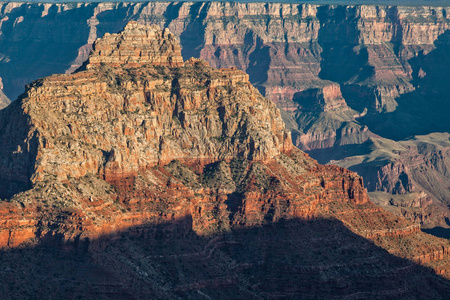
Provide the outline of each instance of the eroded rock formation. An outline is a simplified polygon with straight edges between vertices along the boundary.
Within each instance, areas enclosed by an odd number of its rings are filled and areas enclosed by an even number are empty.
[[[376,138],[369,140],[360,146],[356,146],[345,155],[337,153],[336,157],[341,159],[332,162],[353,170],[364,176],[366,185],[370,191],[379,191],[389,193],[382,196],[382,193],[375,195],[378,203],[385,205],[392,205],[397,212],[427,227],[439,226],[447,227],[450,213],[448,209],[448,184],[449,180],[448,175],[449,164],[448,159],[450,146],[448,133],[434,133],[426,136],[418,136],[402,141],[396,142],[386,139]],[[408,208],[416,207],[409,211]]]
[[[1,77],[0,79],[0,109],[2,109],[10,104],[10,101],[3,92],[3,83]]]
[[[213,69],[204,60],[192,59],[182,62],[176,40],[169,31],[130,22],[118,35],[109,35],[94,44],[93,55],[83,68],[73,74],[55,75],[31,83],[22,97],[0,112],[1,196],[10,200],[0,202],[0,245],[9,251],[2,252],[2,271],[9,286],[20,280],[31,285],[14,291],[15,295],[92,296],[91,292],[123,298],[145,298],[150,294],[157,298],[196,298],[199,294],[220,298],[241,297],[252,298],[305,295],[327,297],[331,295],[344,298],[363,292],[366,297],[376,297],[380,294],[405,299],[417,294],[443,298],[449,290],[449,283],[415,264],[429,265],[436,273],[448,276],[450,242],[421,232],[419,226],[388,213],[370,201],[361,178],[352,172],[337,166],[323,166],[295,147],[274,103],[262,96],[249,82],[248,75],[236,69]],[[158,45],[157,60],[146,54],[150,45]],[[55,273],[42,277],[39,262]],[[4,295],[12,295],[4,283],[1,287]],[[81,265],[84,271],[74,271]]]
[[[418,134],[424,135],[436,132],[448,132],[450,127],[445,109],[448,93],[447,84],[449,12],[448,7],[369,5],[321,5],[277,3],[183,2],[117,3],[35,4],[8,2],[1,4],[0,73],[5,82],[5,93],[13,100],[22,92],[24,84],[41,77],[56,73],[72,72],[79,68],[87,58],[95,40],[108,32],[117,32],[130,20],[167,27],[181,40],[183,58],[198,57],[205,59],[214,67],[236,67],[248,73],[250,81],[261,92],[287,112],[281,114],[292,133],[295,145],[322,162],[333,160],[340,163],[341,158],[328,153],[343,153],[352,145],[359,145],[371,138],[384,137],[400,140]],[[378,176],[371,168],[357,171],[371,178]],[[392,168],[382,155],[377,161],[386,161],[385,169]],[[417,192],[429,190],[427,186],[417,186]],[[436,201],[446,203],[443,199],[427,193]],[[141,60],[142,56],[137,52],[132,60]],[[392,177],[394,172],[388,181],[398,182],[402,179]],[[379,190],[393,190],[387,186],[380,186]],[[330,96],[320,100],[322,91]],[[310,109],[318,104],[321,109]],[[368,178],[367,183],[374,181]]]
[[[47,58],[61,68],[75,70],[71,63],[80,65],[87,58],[89,48],[97,37],[107,32],[119,30],[131,19],[167,27],[177,36],[181,36],[181,42],[185,59],[195,55],[207,60],[215,67],[228,67],[235,66],[249,73],[252,81],[272,100],[287,108],[296,106],[291,100],[296,92],[323,86],[330,79],[353,90],[351,97],[363,94],[375,95],[365,106],[376,111],[392,111],[396,107],[395,97],[414,88],[411,83],[413,68],[408,61],[420,53],[427,54],[435,48],[435,42],[448,28],[447,8],[437,7],[353,6],[342,6],[278,3],[240,3],[218,2],[196,3],[191,2],[173,3],[163,2],[141,3],[79,3],[75,5],[59,4],[29,4],[11,2],[2,4],[2,41],[22,46],[22,54],[45,43],[60,46],[52,51],[62,50],[73,59],[58,54]],[[19,68],[15,81],[8,79],[7,94],[14,98],[22,89],[28,78],[22,76]],[[12,47],[5,44],[1,52],[4,57],[2,75],[12,75],[8,66],[16,61]],[[42,39],[33,39],[35,44],[23,45],[20,41],[29,41],[30,36],[35,37],[38,32]],[[57,20],[58,27],[48,27],[47,19]],[[40,69],[40,76],[48,74],[52,70]],[[35,64],[39,61],[35,55],[29,63]],[[68,48],[61,49],[62,44]]]

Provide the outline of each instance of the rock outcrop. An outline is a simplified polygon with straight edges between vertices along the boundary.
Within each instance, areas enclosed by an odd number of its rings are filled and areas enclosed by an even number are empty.
[[[294,111],[293,122],[287,122],[288,126],[293,132],[293,139],[296,146],[305,151],[311,151],[319,160],[321,155],[316,155],[315,150],[325,149],[347,145],[364,143],[367,139],[378,136],[369,130],[367,126],[361,126],[356,119],[366,114],[368,110],[364,110],[362,114],[350,108],[342,96],[339,85],[331,84],[319,89],[311,89],[303,92],[299,92],[294,95],[294,100],[300,106]],[[285,115],[285,119],[290,120]]]
[[[10,101],[3,92],[3,85],[1,77],[0,80],[0,109],[2,109],[9,105],[10,103]]]
[[[30,4],[9,2],[2,5],[2,30],[3,42],[11,45],[2,49],[2,76],[8,78],[7,94],[14,99],[29,80],[17,63],[35,65],[40,57],[31,55],[29,61],[18,61],[31,49],[40,49],[58,45],[51,53],[39,53],[43,55],[53,54],[58,50],[65,53],[46,57],[55,64],[54,70],[75,70],[72,63],[80,65],[88,57],[90,47],[97,37],[107,32],[120,30],[131,18],[140,22],[167,26],[176,36],[180,36],[185,59],[195,54],[211,63],[214,67],[228,67],[235,66],[250,74],[250,80],[272,100],[287,108],[296,106],[292,102],[294,93],[323,86],[325,79],[333,80],[345,86],[359,86],[363,90],[351,92],[350,98],[361,93],[375,94],[376,98],[366,105],[376,111],[392,111],[395,107],[395,95],[410,91],[413,68],[408,61],[421,53],[426,54],[435,48],[434,42],[448,29],[447,8],[438,7],[354,6],[341,6],[281,3],[237,3],[219,2],[203,3],[185,2],[172,4],[165,2],[139,3],[80,3],[76,5],[62,4]],[[52,74],[51,70],[34,68],[40,77]],[[56,20],[55,26],[48,26],[46,20],[51,18]],[[40,36],[31,44],[25,44],[31,36]],[[16,55],[11,43],[21,47]],[[10,65],[17,65],[14,77]]]
[[[304,295],[345,298],[362,293],[369,298],[383,295],[406,299],[418,294],[444,298],[450,288],[448,282],[416,264],[428,265],[437,273],[448,276],[450,242],[421,232],[418,226],[384,211],[369,200],[361,178],[352,172],[337,166],[323,166],[295,147],[274,103],[264,97],[250,84],[248,75],[236,69],[214,69],[200,59],[179,60],[177,41],[169,31],[130,22],[118,35],[108,35],[94,44],[93,54],[84,67],[72,74],[54,75],[31,83],[23,95],[0,113],[1,196],[9,199],[0,203],[0,246],[9,250],[2,253],[2,274],[9,274],[1,287],[3,295],[51,295],[55,297],[105,295],[123,298],[196,298],[199,294],[217,298],[294,296]],[[158,60],[146,55],[149,45],[159,45]],[[26,287],[12,292],[5,287],[20,282],[27,283]],[[42,262],[53,272],[40,275]],[[402,281],[402,289],[391,282]],[[83,265],[83,273],[73,271]]]
[[[438,125],[425,120],[418,121],[423,111],[442,104],[428,105],[428,97],[419,103],[415,100],[422,94],[433,94],[437,88],[417,89],[425,81],[440,83],[446,80],[437,80],[436,75],[445,74],[445,53],[449,43],[445,33],[449,30],[448,7],[351,5],[345,6],[280,3],[242,3],[216,2],[206,3],[180,2],[122,3],[32,4],[8,2],[1,5],[0,75],[5,80],[5,94],[14,100],[22,92],[24,84],[41,77],[56,73],[73,72],[86,60],[95,40],[108,32],[117,32],[130,20],[167,27],[181,39],[183,58],[198,57],[205,59],[214,67],[236,67],[248,73],[250,81],[266,96],[289,113],[283,114],[293,132],[294,144],[304,150],[311,151],[362,143],[376,135],[398,139],[414,135],[446,131],[448,126],[443,116]],[[342,92],[335,100],[343,106],[343,100],[350,109],[344,114],[338,110],[313,115],[301,108],[296,100],[297,95],[310,105],[317,102],[317,96],[310,91],[339,86]],[[412,99],[406,98],[403,106],[417,107],[418,112],[410,116],[402,110],[386,121],[384,116],[396,112],[404,95],[414,94]],[[427,113],[436,116],[442,110],[438,108]],[[142,60],[141,54],[137,53],[131,60]],[[179,62],[179,49],[173,49],[175,56]]]
[[[94,50],[90,55],[87,64],[88,68],[103,64],[107,64],[111,66],[120,66],[125,65],[130,67],[134,66],[138,67],[144,64],[150,64],[157,66],[182,67],[183,59],[181,55],[181,48],[178,42],[176,42],[175,38],[166,28],[161,34],[159,26],[155,25],[150,29],[134,22],[128,24],[125,28],[126,34],[110,34],[106,33],[105,36],[94,44]]]
[[[250,82],[262,93],[286,111],[282,115],[292,133],[295,145],[322,162],[342,159],[328,153],[344,153],[350,145],[358,145],[378,136],[399,140],[415,135],[424,135],[436,132],[448,132],[450,127],[445,108],[449,92],[447,86],[449,8],[433,6],[357,5],[321,5],[282,3],[183,2],[117,3],[44,3],[19,3],[10,2],[1,4],[0,17],[0,76],[4,78],[6,95],[13,99],[22,93],[24,84],[41,77],[56,73],[71,73],[81,66],[87,58],[95,40],[108,32],[117,32],[130,20],[167,27],[179,38],[182,46],[181,54],[186,59],[192,56],[203,58],[214,67],[236,67],[248,73]],[[119,55],[122,50],[132,62],[145,61],[149,53],[173,44],[167,43],[130,56],[127,51],[133,51],[132,43],[121,49],[105,49],[104,53],[91,58],[99,63],[103,59],[109,59],[110,50]],[[163,59],[163,64],[179,64],[180,49],[171,49],[172,54]],[[359,170],[365,176],[377,176],[373,169]],[[328,88],[331,97],[318,96]],[[322,109],[310,110],[318,103]],[[392,190],[386,186],[379,190]]]
[[[381,191],[389,194],[383,195],[382,193],[376,194],[377,203],[387,206],[392,205],[389,209],[396,210],[398,214],[404,215],[410,219],[427,227],[439,226],[446,227],[450,212],[447,206],[449,197],[448,174],[449,165],[448,161],[449,151],[449,133],[435,133],[424,136],[417,136],[403,141],[395,142],[387,139],[373,138],[343,155],[342,153],[336,153],[336,157],[341,159],[332,161],[332,163],[343,166],[359,173],[365,178],[365,184],[370,192]],[[407,207],[417,207],[409,212]]]
[[[341,111],[350,110],[342,96],[339,85],[334,84],[330,84],[321,88],[310,89],[296,94],[294,99],[300,106],[303,111],[309,111],[326,112],[334,110],[343,110]],[[311,101],[313,99],[316,101]]]

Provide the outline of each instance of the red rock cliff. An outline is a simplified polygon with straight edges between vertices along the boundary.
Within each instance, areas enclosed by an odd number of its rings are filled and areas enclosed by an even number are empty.
[[[96,254],[101,245],[94,243],[106,235],[115,236],[126,230],[150,224],[181,223],[186,233],[190,228],[199,236],[208,237],[236,230],[247,230],[291,220],[296,224],[317,220],[333,220],[352,233],[353,238],[370,239],[377,245],[400,257],[432,266],[438,273],[447,274],[449,242],[422,233],[418,227],[379,208],[369,200],[361,178],[354,173],[336,166],[322,166],[294,147],[277,108],[251,85],[246,74],[236,69],[213,69],[200,59],[191,59],[183,63],[177,54],[178,44],[169,31],[132,23],[119,33],[95,42],[93,54],[85,69],[72,74],[50,76],[30,84],[24,96],[0,112],[1,165],[2,197],[10,197],[9,201],[0,202],[0,242],[2,247],[24,246],[58,236],[68,243],[85,239],[93,241],[89,248]],[[208,281],[179,287],[181,291],[228,282],[219,283]],[[158,44],[157,60],[140,48],[141,41],[143,50]],[[143,229],[137,236],[153,235]]]

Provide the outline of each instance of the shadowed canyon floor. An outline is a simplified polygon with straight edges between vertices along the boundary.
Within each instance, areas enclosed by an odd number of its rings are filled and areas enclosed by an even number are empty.
[[[0,202],[1,290],[10,297],[23,298],[49,295],[55,298],[153,298],[335,298],[339,299],[358,298],[445,298],[449,290],[450,242],[422,232],[419,226],[387,212],[370,201],[360,176],[339,166],[323,166],[295,147],[274,103],[264,97],[250,84],[248,75],[234,68],[214,69],[201,59],[182,60],[179,40],[168,30],[131,22],[118,34],[107,34],[95,42],[92,53],[82,68],[72,74],[54,75],[32,82],[22,96],[0,112],[0,196],[8,199]]]
[[[92,240],[80,240],[62,243],[59,236],[49,237],[39,245],[7,250],[0,253],[2,283],[0,287],[3,296],[9,299],[45,298],[84,299],[148,299],[149,295],[154,299],[265,299],[269,298],[310,299],[445,299],[450,290],[450,282],[431,273],[428,269],[392,255],[365,239],[348,230],[340,221],[332,219],[318,219],[313,221],[285,220],[261,226],[235,229],[228,232],[205,237],[192,231],[192,218],[185,218],[175,221],[157,225],[146,224]]]

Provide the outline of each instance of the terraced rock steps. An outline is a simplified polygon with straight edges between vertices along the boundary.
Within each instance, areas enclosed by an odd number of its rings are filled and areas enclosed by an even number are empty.
[[[346,298],[361,294],[370,298],[381,295],[406,299],[416,295],[444,297],[450,289],[448,281],[434,274],[420,263],[447,277],[450,268],[448,253],[450,242],[421,232],[416,226],[377,207],[369,199],[361,178],[351,171],[335,166],[323,166],[295,147],[274,103],[262,96],[249,82],[248,75],[236,69],[213,69],[204,60],[190,59],[184,62],[179,57],[177,39],[168,31],[132,22],[117,34],[107,36],[94,44],[93,56],[82,69],[72,74],[54,75],[31,83],[22,97],[0,112],[0,196],[8,199],[0,202],[0,236],[2,273],[9,283],[23,283],[20,292],[8,290],[6,283],[0,285],[4,295],[52,295],[57,298],[69,296],[92,297],[95,290],[102,296],[122,298],[198,298],[201,294],[212,298],[311,297],[329,297]],[[136,41],[158,45],[157,60],[145,54],[148,44],[140,46]],[[54,272],[42,274],[41,262]],[[111,280],[105,281],[97,278],[99,273]],[[78,265],[84,269],[75,271]]]

